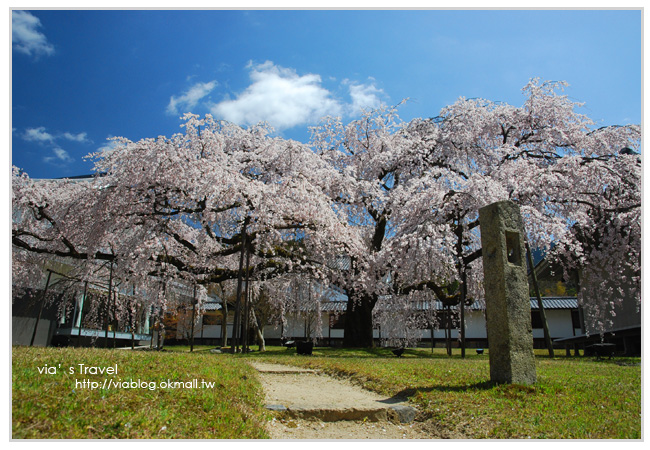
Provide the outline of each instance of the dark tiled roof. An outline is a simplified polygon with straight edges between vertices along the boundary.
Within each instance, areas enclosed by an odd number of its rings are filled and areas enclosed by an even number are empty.
[[[214,311],[221,310],[223,306],[219,303],[213,302],[204,302],[202,306],[202,310],[207,311]]]
[[[541,299],[545,309],[578,309],[578,301],[576,297],[545,297]],[[531,309],[538,309],[538,302],[536,298],[530,298],[531,305]]]
[[[545,309],[578,309],[578,301],[576,297],[542,297],[543,305]],[[470,309],[485,309],[485,299],[475,301],[471,306]],[[537,300],[535,297],[530,297],[530,305],[532,310],[536,310],[539,308]]]
[[[545,309],[577,309],[578,305],[577,297],[543,297],[542,301]],[[330,301],[321,304],[321,311],[326,312],[342,312],[346,311],[347,305],[347,301]],[[485,310],[485,302],[483,299],[474,301],[474,303],[468,307],[468,309],[477,310]],[[417,305],[417,309],[425,311],[431,309],[431,302],[421,302]],[[537,310],[538,308],[537,298],[530,298],[531,310]],[[443,310],[443,304],[439,301],[434,301],[434,307],[438,310]]]

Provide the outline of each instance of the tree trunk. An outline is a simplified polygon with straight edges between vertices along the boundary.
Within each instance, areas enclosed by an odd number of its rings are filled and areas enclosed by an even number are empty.
[[[345,314],[343,347],[374,348],[373,329],[373,320],[372,313],[379,296],[375,294],[370,294],[363,292],[359,294],[355,293],[353,289],[349,289],[347,293],[348,295],[347,309]],[[378,215],[372,214],[376,221],[370,250],[372,253],[380,251],[386,234],[386,229],[388,222],[388,216],[384,211]],[[358,268],[353,258],[350,263],[354,273],[358,273]]]
[[[529,267],[530,267],[531,275],[540,313],[541,318],[543,325],[545,344],[549,352],[549,356],[554,359],[554,351],[552,341],[549,330],[546,316],[545,311],[541,297],[531,251],[528,242],[526,242],[526,250]]]
[[[258,342],[258,351],[261,352],[265,352],[266,350],[265,344],[264,331],[260,327],[256,327],[257,336]]]
[[[264,333],[264,324],[261,324],[258,320],[254,308],[251,308],[252,322],[255,329],[256,334],[259,348],[258,347],[259,352],[266,352]]]
[[[370,348],[374,347],[372,311],[377,300],[376,296],[364,294],[358,298],[354,299],[354,295],[349,295],[345,317],[343,347],[355,347]]]
[[[242,246],[240,254],[239,266],[235,304],[235,308],[231,342],[231,347],[230,352],[234,354],[239,349],[241,335],[239,335],[241,322],[241,305],[243,281],[243,268],[247,242],[246,241],[245,224],[242,233],[243,237],[242,242]]]

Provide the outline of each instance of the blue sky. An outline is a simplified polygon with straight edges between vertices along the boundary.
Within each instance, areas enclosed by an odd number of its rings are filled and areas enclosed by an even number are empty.
[[[362,109],[411,99],[399,108],[402,119],[433,116],[460,97],[480,97],[521,106],[524,99],[520,89],[533,77],[568,81],[567,95],[586,104],[582,110],[600,125],[641,123],[641,10],[520,10],[300,11],[270,10],[221,11],[17,10],[12,11],[11,123],[12,162],[35,178],[71,176],[90,173],[91,165],[82,157],[108,145],[107,138],[120,135],[135,140],[180,132],[180,116],[185,112],[209,114],[244,125],[266,119],[282,136],[307,142],[308,127],[327,114],[353,119]]]

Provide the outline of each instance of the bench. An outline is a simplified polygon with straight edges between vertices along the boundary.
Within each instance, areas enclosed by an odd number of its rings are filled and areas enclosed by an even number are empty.
[[[313,342],[309,341],[304,341],[302,342],[298,342],[297,345],[297,354],[300,355],[312,355],[313,349]]]
[[[586,347],[585,350],[589,351],[590,354],[594,354],[599,360],[601,357],[608,356],[610,360],[613,357],[616,350],[616,345],[612,343],[600,343],[598,344],[594,344]]]

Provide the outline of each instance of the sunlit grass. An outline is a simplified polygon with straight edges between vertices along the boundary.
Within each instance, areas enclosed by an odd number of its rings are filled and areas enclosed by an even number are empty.
[[[496,385],[489,382],[489,357],[468,349],[464,359],[457,348],[450,359],[442,349],[407,349],[403,358],[397,358],[387,349],[347,349],[315,348],[313,356],[297,356],[295,350],[271,346],[267,352],[234,355],[212,353],[209,346],[197,346],[191,354],[188,347],[167,347],[165,352],[68,348],[64,349],[14,347],[12,353],[12,438],[172,438],[203,439],[266,438],[264,426],[270,416],[263,409],[261,387],[247,361],[258,360],[315,368],[330,374],[349,378],[369,389],[390,396],[402,397],[415,404],[420,412],[417,419],[436,431],[436,436],[475,438],[520,438],[639,439],[641,435],[641,370],[639,358],[602,359],[559,356],[551,360],[544,351],[536,351],[537,382],[534,386]],[[75,388],[75,379],[102,380],[107,377],[116,380],[141,380],[149,382],[204,380],[216,382],[213,389],[99,389]],[[80,364],[101,367],[118,365],[118,375],[73,375],[64,369]],[[58,367],[56,375],[40,374],[37,369],[45,365]]]
[[[13,347],[12,355],[12,438],[66,438],[171,438],[206,439],[265,438],[266,413],[261,402],[262,395],[253,370],[244,362],[228,355],[215,355],[208,352],[192,353],[93,349]],[[215,383],[213,388],[188,388],[162,389],[132,388],[92,389],[79,387],[75,381],[91,380],[103,383],[106,377],[116,382],[128,380],[159,383],[170,381],[188,382],[194,379]],[[118,366],[118,375],[81,375],[68,373],[71,366],[78,372],[80,363],[87,366],[104,367]],[[57,374],[40,374],[38,368],[46,365],[56,367]]]
[[[319,369],[331,374],[349,377],[371,390],[387,395],[407,398],[420,409],[420,420],[426,421],[443,435],[472,438],[520,438],[639,439],[641,435],[641,370],[639,358],[616,358],[612,360],[597,360],[593,358],[559,356],[550,360],[546,351],[536,351],[537,382],[534,386],[511,385],[496,385],[490,382],[488,354],[479,355],[472,349],[468,349],[464,359],[460,357],[460,350],[454,349],[453,357],[447,357],[444,349],[408,350],[402,358],[397,358],[387,349],[337,349],[315,348],[313,356],[296,356],[294,350],[272,348],[267,353],[251,356],[265,361],[296,365]]]

